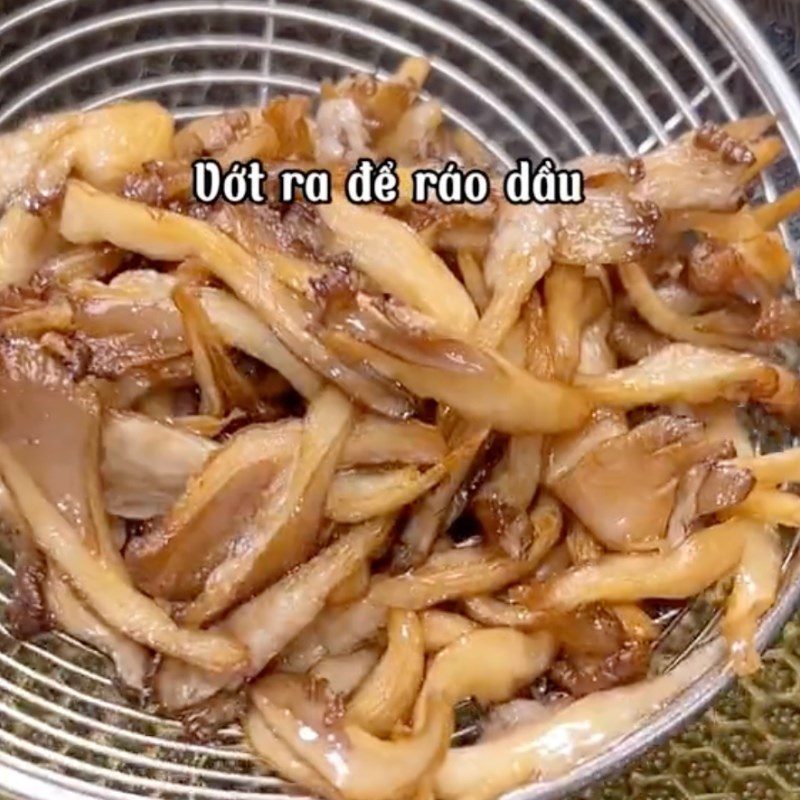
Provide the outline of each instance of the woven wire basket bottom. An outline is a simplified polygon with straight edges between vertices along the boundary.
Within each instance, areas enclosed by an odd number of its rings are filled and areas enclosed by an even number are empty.
[[[723,120],[767,110],[777,113],[789,146],[786,157],[771,169],[763,189],[768,195],[797,185],[800,160],[800,106],[790,85],[732,0],[499,0],[490,5],[478,0],[298,0],[288,3],[265,0],[154,0],[135,6],[121,0],[52,0],[30,3],[5,1],[0,18],[0,127],[11,128],[32,115],[78,106],[91,107],[122,98],[154,97],[183,119],[238,105],[253,105],[281,92],[315,93],[321,79],[358,70],[386,74],[406,55],[428,55],[434,65],[427,91],[443,100],[447,117],[482,140],[501,163],[521,156],[566,159],[595,150],[642,154],[706,119]],[[25,798],[150,797],[241,800],[303,793],[260,771],[235,730],[225,731],[213,747],[185,743],[179,723],[163,719],[123,697],[115,688],[112,669],[103,657],[64,635],[52,634],[31,643],[18,643],[0,623],[0,790]],[[631,778],[594,790],[597,798],[626,793],[655,799],[687,796],[782,798],[800,788],[797,741],[800,736],[800,707],[794,694],[800,673],[800,628],[787,629],[787,648],[755,680],[734,691],[704,723],[647,758]],[[706,706],[728,678],[717,668],[644,730],[554,784],[525,787],[514,794],[521,798],[563,797],[619,767]],[[675,626],[659,648],[658,663],[664,670],[714,632],[715,608],[701,600]],[[774,636],[795,606],[797,559],[791,556],[781,600],[761,628],[762,645]],[[0,604],[11,592],[12,554],[0,550]],[[738,764],[756,762],[770,758],[770,773],[734,772]],[[787,241],[797,251],[800,227],[786,228]],[[765,702],[767,685],[778,692],[775,702]],[[744,730],[751,711],[759,722]]]

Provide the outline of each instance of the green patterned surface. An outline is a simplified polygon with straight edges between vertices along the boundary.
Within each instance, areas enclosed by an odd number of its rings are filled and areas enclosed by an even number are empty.
[[[590,791],[586,796],[592,800],[687,800],[725,800],[736,798],[747,800],[800,800],[800,614],[786,628],[781,641],[765,655],[763,669],[751,679],[740,681],[716,703],[715,707],[683,732],[650,753],[626,773]]]

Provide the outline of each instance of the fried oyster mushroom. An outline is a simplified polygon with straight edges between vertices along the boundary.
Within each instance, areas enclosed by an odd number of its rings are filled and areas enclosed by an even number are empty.
[[[635,159],[592,154],[569,165],[585,172],[584,203],[517,206],[503,199],[499,169],[477,140],[449,125],[442,103],[421,93],[431,65],[413,56],[385,81],[364,74],[322,84],[319,100],[293,95],[175,125],[172,115],[153,102],[122,103],[38,119],[0,137],[0,513],[17,572],[6,627],[21,640],[59,629],[107,655],[125,692],[148,696],[193,739],[213,744],[224,726],[239,724],[262,766],[326,800],[489,800],[528,781],[551,781],[618,741],[723,656],[714,646],[663,677],[649,677],[654,645],[671,631],[652,612],[654,599],[681,609],[707,593],[722,606],[721,638],[739,675],[758,669],[758,625],[780,594],[787,528],[800,526],[800,449],[756,455],[736,414],[744,404],[776,425],[800,428],[800,381],[790,360],[800,329],[799,305],[786,291],[793,261],[778,225],[800,209],[800,189],[764,203],[752,201],[751,184],[781,152],[769,116],[701,127]],[[192,161],[213,157],[224,167],[257,159],[265,169],[267,202],[201,204],[192,196]],[[479,204],[412,201],[413,171],[450,163],[489,173],[490,195]],[[394,159],[399,183],[397,203],[351,203],[344,189],[347,173],[361,158]],[[285,168],[330,171],[331,203],[274,201],[275,176]]]
[[[621,551],[656,549],[662,545],[678,499],[678,492],[688,473],[703,464],[706,471],[697,477],[695,512],[698,516],[723,510],[742,501],[753,486],[752,477],[745,471],[724,470],[715,467],[719,460],[733,453],[729,444],[707,440],[701,423],[689,418],[663,415],[642,423],[629,432],[607,439],[587,452],[571,469],[549,483],[550,489],[589,529],[607,549]]]

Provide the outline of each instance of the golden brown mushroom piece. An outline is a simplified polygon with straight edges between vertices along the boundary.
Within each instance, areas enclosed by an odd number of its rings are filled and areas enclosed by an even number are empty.
[[[574,467],[551,482],[550,487],[556,496],[569,507],[608,549],[624,551],[645,550],[659,547],[665,536],[681,479],[688,470],[700,462],[713,461],[732,454],[728,444],[707,440],[702,424],[689,418],[662,415],[641,424],[629,432],[606,440],[587,452]],[[753,481],[740,481],[738,472],[713,473],[719,484],[727,474],[730,478],[731,491],[727,497],[720,485],[714,505],[711,487],[695,510],[697,514],[735,504],[745,497]]]

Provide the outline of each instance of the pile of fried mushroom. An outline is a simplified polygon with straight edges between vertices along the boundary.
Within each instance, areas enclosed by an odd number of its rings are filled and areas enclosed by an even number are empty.
[[[658,678],[648,677],[653,649],[674,613],[711,589],[735,668],[743,675],[759,668],[753,634],[780,587],[783,529],[800,525],[800,449],[759,456],[752,448],[741,410],[757,408],[790,431],[800,426],[800,382],[788,365],[800,328],[800,305],[788,292],[792,260],[776,227],[800,208],[800,188],[763,204],[747,200],[754,180],[782,151],[770,117],[702,127],[639,159],[594,155],[573,162],[586,175],[586,203],[566,206],[508,206],[498,189],[483,205],[411,204],[410,171],[450,161],[490,169],[490,160],[476,140],[445,125],[439,103],[419,96],[429,66],[410,58],[388,82],[361,75],[323,85],[318,103],[296,96],[191,122],[175,132],[172,116],[154,102],[136,102],[43,118],[0,138],[0,508],[16,557],[16,584],[6,621],[21,639],[59,628],[110,656],[122,685],[184,721],[188,735],[211,740],[219,727],[239,720],[251,746],[269,768],[325,798],[487,800],[526,781],[560,776],[663,699]],[[224,165],[260,158],[271,177],[286,166],[330,169],[335,187],[331,204],[199,204],[191,194],[191,163],[210,156]],[[361,157],[396,159],[402,196],[394,206],[354,206],[342,194],[347,171]]]

